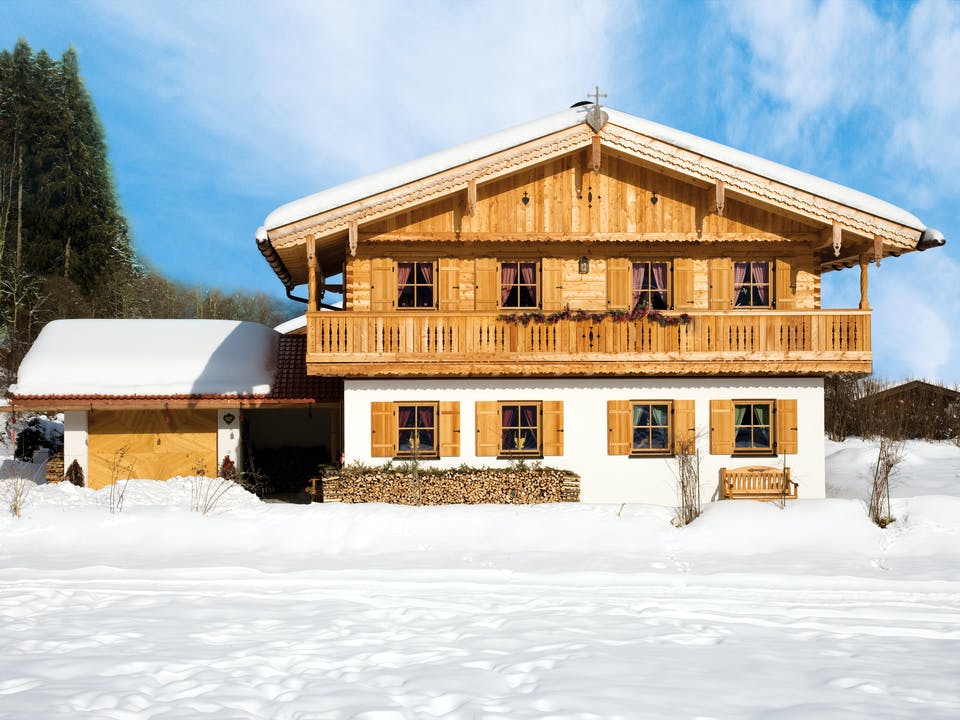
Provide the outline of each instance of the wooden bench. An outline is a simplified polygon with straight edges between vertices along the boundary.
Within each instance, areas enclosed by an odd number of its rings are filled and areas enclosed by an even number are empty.
[[[721,499],[745,499],[760,500],[797,499],[797,483],[790,480],[790,468],[781,468],[766,466],[751,466],[731,469],[720,468]]]

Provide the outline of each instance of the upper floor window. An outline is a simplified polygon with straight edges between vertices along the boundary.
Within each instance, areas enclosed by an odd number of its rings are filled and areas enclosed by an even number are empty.
[[[666,262],[650,262],[645,261],[632,263],[632,306],[647,305],[655,309],[664,310],[669,308],[668,287],[668,266]]]
[[[434,267],[432,262],[397,262],[397,308],[434,308]]]
[[[771,307],[771,299],[770,263],[765,261],[755,261],[751,262],[734,262],[734,307]]]
[[[501,262],[501,308],[538,308],[538,264],[534,262]]]
[[[773,452],[773,403],[769,400],[759,402],[735,402],[734,409],[735,452],[760,453]]]

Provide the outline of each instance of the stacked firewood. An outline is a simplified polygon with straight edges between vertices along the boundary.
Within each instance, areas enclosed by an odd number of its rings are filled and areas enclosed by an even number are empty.
[[[64,457],[62,452],[58,452],[49,457],[46,464],[46,482],[61,482],[64,478]]]
[[[375,502],[416,505],[463,504],[496,503],[503,504],[523,504],[579,501],[579,477],[568,471],[542,467],[495,469],[458,468],[445,470],[402,468],[374,468],[359,466],[348,466],[343,468],[335,482],[323,482],[323,500],[353,503]]]

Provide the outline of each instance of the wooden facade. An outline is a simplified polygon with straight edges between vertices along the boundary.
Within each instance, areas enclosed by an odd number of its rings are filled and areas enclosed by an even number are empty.
[[[820,375],[832,372],[870,372],[870,323],[866,262],[909,250],[909,229],[849,208],[840,213],[834,200],[810,197],[767,180],[762,191],[746,192],[761,181],[746,170],[715,165],[716,177],[707,178],[678,162],[688,151],[675,147],[655,163],[623,129],[609,127],[574,142],[574,129],[557,134],[539,161],[531,162],[530,144],[442,173],[274,230],[276,248],[292,275],[306,281],[312,294],[307,327],[309,373],[331,377],[673,375]],[[662,327],[651,321],[595,320],[519,325],[503,317],[512,314],[547,315],[569,309],[595,313],[630,310],[637,296],[631,287],[633,263],[655,263],[666,269],[665,315],[689,314],[685,325]],[[826,310],[821,307],[821,273],[852,263],[854,258],[862,273],[862,298],[856,310]],[[501,296],[504,264],[535,263],[536,303],[529,307],[506,307]],[[427,263],[433,288],[427,306],[400,307],[399,267]],[[761,262],[770,274],[763,306],[742,307],[737,301],[736,266]],[[343,313],[316,312],[327,279],[342,271]],[[497,168],[486,179],[477,167]]]

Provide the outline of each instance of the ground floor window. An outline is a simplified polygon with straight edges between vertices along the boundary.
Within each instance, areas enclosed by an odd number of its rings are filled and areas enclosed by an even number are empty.
[[[540,403],[500,403],[500,431],[500,454],[512,456],[540,456]]]
[[[429,458],[438,456],[437,433],[437,402],[426,404],[396,404],[398,430],[397,447],[397,456],[404,457]]]
[[[735,452],[770,452],[773,448],[773,429],[772,425],[773,411],[771,401],[752,401],[750,402],[735,402],[734,407],[734,430]]]
[[[669,453],[671,446],[671,405],[667,402],[634,402],[631,407],[632,453],[637,454]]]

